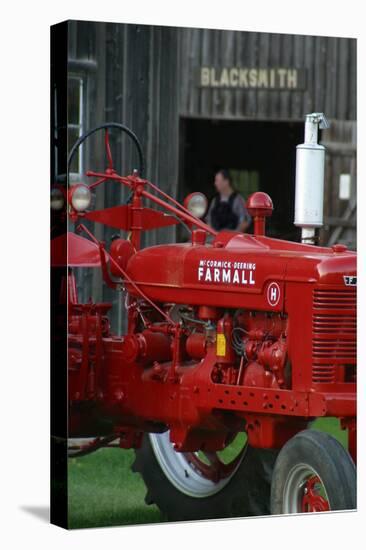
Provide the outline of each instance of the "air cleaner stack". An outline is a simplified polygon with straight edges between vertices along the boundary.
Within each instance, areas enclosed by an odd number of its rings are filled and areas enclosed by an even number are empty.
[[[295,217],[294,224],[298,227],[302,227],[302,235],[301,237],[303,242],[314,243],[315,235],[315,229],[323,225],[324,172],[325,154],[325,148],[318,143],[318,129],[325,129],[329,127],[329,123],[323,113],[312,113],[306,115],[305,122],[305,132],[304,143],[297,146],[296,151],[296,186],[295,209]]]

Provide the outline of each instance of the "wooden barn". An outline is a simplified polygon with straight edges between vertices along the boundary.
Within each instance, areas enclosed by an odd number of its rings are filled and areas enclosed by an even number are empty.
[[[272,197],[275,208],[269,227],[270,235],[296,240],[299,234],[293,224],[295,176],[295,147],[303,141],[304,115],[314,111],[324,112],[332,125],[321,133],[321,142],[327,147],[324,222],[321,238],[324,245],[342,241],[354,249],[356,244],[356,40],[344,38],[149,26],[95,22],[70,21],[66,24],[67,44],[68,105],[67,117],[68,147],[86,130],[107,121],[123,122],[137,134],[142,144],[146,160],[145,176],[179,199],[194,190],[203,191],[210,198],[213,194],[213,176],[216,169],[230,169],[235,185],[245,198],[255,190],[265,191]],[[81,180],[84,169],[103,167],[104,154],[101,136],[90,140],[75,157],[71,167],[73,179]],[[127,138],[113,131],[111,138],[116,165],[122,173],[130,172],[136,166],[136,156]],[[114,204],[125,196],[121,188],[108,184],[96,197],[97,206]],[[183,237],[173,229],[146,234],[146,245]],[[102,236],[107,239],[113,234],[112,229]],[[103,229],[95,228],[100,237]]]

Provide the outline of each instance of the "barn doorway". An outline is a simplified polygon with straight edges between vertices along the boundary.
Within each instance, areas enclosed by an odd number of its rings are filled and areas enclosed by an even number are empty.
[[[254,191],[264,191],[270,195],[274,204],[274,213],[268,224],[267,235],[292,240],[299,240],[299,231],[293,226],[295,189],[295,157],[296,145],[303,142],[303,122],[232,121],[227,120],[195,119],[181,119],[180,134],[180,163],[179,194],[181,199],[189,193],[198,190],[203,192],[210,199],[214,196],[213,179],[215,172],[221,168],[229,169],[236,187],[245,199]]]

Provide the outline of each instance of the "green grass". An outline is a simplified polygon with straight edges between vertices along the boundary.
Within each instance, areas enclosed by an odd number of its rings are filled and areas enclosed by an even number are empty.
[[[163,518],[155,505],[147,506],[144,501],[146,491],[141,476],[131,471],[131,466],[134,459],[134,450],[110,449],[102,449],[84,457],[69,459],[68,473],[69,493],[69,528],[75,528],[94,527],[162,522]]]
[[[348,432],[345,430],[341,430],[339,420],[336,418],[320,418],[313,423],[310,427],[314,429],[328,433],[334,437],[347,449],[347,444]]]
[[[143,482],[139,474],[132,473],[131,466],[134,459],[134,451],[115,449],[103,449],[81,458],[70,459],[68,470],[69,494],[69,528],[77,528],[96,527],[161,522],[165,521],[155,505],[147,506],[144,501],[146,490]],[[312,428],[330,433],[346,447],[347,432],[340,430],[339,421],[334,418],[323,418],[314,422]],[[237,447],[242,445],[242,438],[238,437],[226,454],[233,455],[237,452]]]

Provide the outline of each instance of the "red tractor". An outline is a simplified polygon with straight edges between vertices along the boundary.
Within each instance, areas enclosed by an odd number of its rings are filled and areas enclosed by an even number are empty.
[[[109,123],[90,131],[77,141],[69,156],[96,130],[104,131],[108,166],[103,172],[87,171],[91,185],[73,184],[67,192],[57,185],[52,189],[51,202],[54,216],[67,214],[75,225],[75,232],[58,235],[52,241],[52,261],[55,266],[68,263],[68,275],[61,291],[68,301],[68,379],[70,456],[79,456],[110,445],[137,450],[133,470],[140,473],[147,487],[146,503],[155,503],[167,519],[176,520],[355,509],[356,496],[356,254],[339,243],[331,248],[270,238],[265,235],[265,220],[274,210],[270,197],[260,191],[248,197],[247,208],[253,218],[254,234],[243,234],[233,231],[216,232],[202,221],[208,202],[201,193],[192,193],[182,205],[143,177],[142,149],[135,135],[122,124]],[[303,241],[311,241],[322,214],[324,148],[317,143],[317,129],[323,118],[315,112],[306,119],[305,143],[298,147],[297,160],[295,223],[303,229]],[[122,337],[112,334],[108,317],[109,303],[79,303],[73,267],[101,268],[105,284],[123,294],[128,329]],[[112,127],[126,132],[138,148],[141,167],[126,177],[118,174],[113,165],[108,133]],[[141,232],[181,223],[190,231],[189,242],[141,248]],[[131,191],[127,203],[100,210],[89,209],[93,189],[114,180]],[[348,450],[328,434],[310,428],[313,421],[321,417],[336,417],[348,434]],[[126,238],[115,238],[108,249],[87,227],[86,220],[126,232]]]

